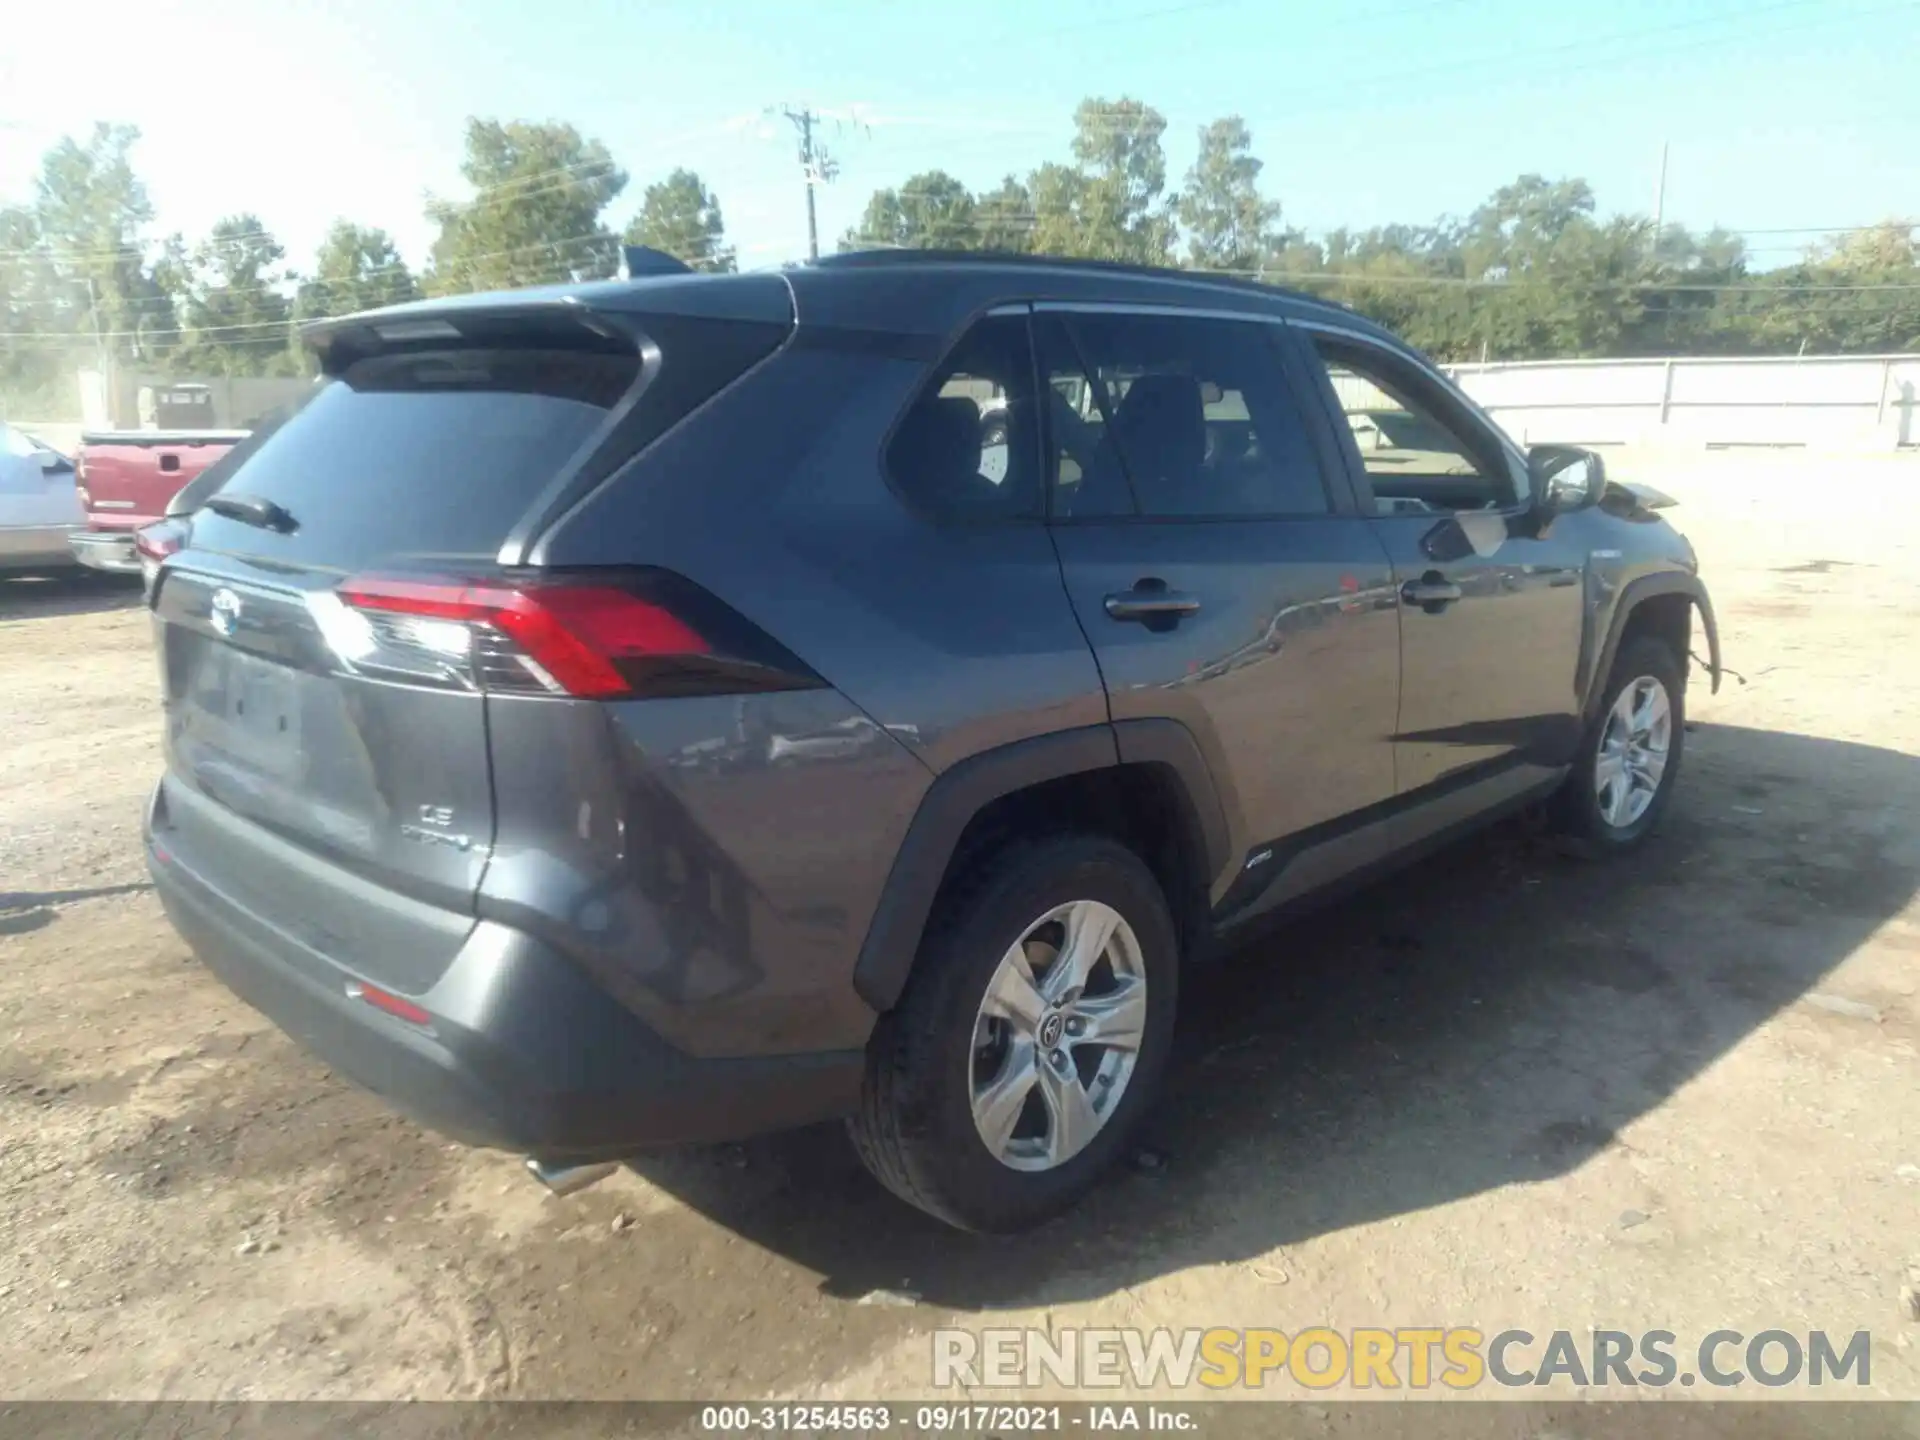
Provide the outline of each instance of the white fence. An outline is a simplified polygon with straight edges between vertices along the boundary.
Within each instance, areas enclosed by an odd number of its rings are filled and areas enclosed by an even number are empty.
[[[1861,357],[1686,358],[1469,364],[1447,367],[1461,387],[1522,444],[1552,442],[1587,445],[1659,445],[1887,450],[1920,445],[1920,354]]]

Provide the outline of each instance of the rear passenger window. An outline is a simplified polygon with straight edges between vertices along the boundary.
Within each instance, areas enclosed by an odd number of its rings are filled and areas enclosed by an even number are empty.
[[[1263,324],[1172,315],[1106,314],[1047,318],[1039,347],[1049,392],[1055,514],[1070,519],[1131,514],[1155,519],[1320,515],[1330,508],[1317,456],[1295,406],[1270,335]]]
[[[943,362],[898,425],[886,453],[887,468],[896,485],[918,506],[945,519],[988,520],[1038,517],[1043,490],[1038,465],[1038,427],[1033,400],[1033,371],[1025,316],[990,317],[975,326]]]

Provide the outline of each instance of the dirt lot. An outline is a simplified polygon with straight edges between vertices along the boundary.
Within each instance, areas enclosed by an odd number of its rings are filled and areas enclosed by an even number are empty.
[[[1920,460],[1693,460],[1636,467],[1677,494],[1720,601],[1728,662],[1749,679],[1711,699],[1697,677],[1685,778],[1665,834],[1630,863],[1587,866],[1512,827],[1440,857],[1351,904],[1278,934],[1191,985],[1181,1055],[1142,1164],[1065,1222],[1017,1241],[951,1235],[882,1195],[831,1130],[710,1154],[662,1156],[570,1201],[544,1199],[509,1156],[460,1152],[414,1129],[312,1062],[198,969],[162,919],[137,859],[137,811],[158,766],[156,688],[143,614],[117,585],[0,582],[0,1310],[0,1388],[33,1397],[906,1396],[928,1389],[930,1330],[941,1325],[1453,1325],[1676,1330],[1685,1343],[1717,1328],[1871,1331],[1873,1393],[1920,1399],[1920,1324],[1901,1317],[1920,1260]]]

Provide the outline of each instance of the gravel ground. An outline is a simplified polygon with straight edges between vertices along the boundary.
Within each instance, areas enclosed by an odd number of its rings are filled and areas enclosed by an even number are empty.
[[[163,921],[137,858],[137,813],[158,765],[156,682],[144,615],[119,583],[0,581],[0,1319],[0,1390],[15,1398],[904,1397],[928,1391],[931,1329],[949,1325],[1473,1325],[1485,1329],[1671,1328],[1687,1343],[1717,1328],[1872,1331],[1872,1394],[1920,1400],[1920,1321],[1905,1317],[1904,1288],[1920,1281],[1920,618],[1920,460],[1692,458],[1615,463],[1676,492],[1720,604],[1727,662],[1747,678],[1711,698],[1696,678],[1685,778],[1663,835],[1629,862],[1583,865],[1515,826],[1469,842],[1335,910],[1271,935],[1189,986],[1180,1055],[1140,1164],[1059,1225],[1013,1241],[956,1236],[898,1205],[865,1179],[836,1130],[717,1151],[656,1157],[572,1200],[545,1199],[509,1156],[465,1152],[418,1131],[312,1061],[203,973]]]

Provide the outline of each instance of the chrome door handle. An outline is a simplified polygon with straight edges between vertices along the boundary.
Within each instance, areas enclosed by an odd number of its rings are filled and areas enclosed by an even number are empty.
[[[1104,608],[1111,618],[1123,621],[1174,621],[1199,611],[1202,603],[1196,596],[1168,589],[1162,582],[1140,581],[1131,591],[1109,594],[1104,598]]]
[[[1442,579],[1437,573],[1431,573],[1417,581],[1409,581],[1403,584],[1400,591],[1402,600],[1405,604],[1418,606],[1429,613],[1439,613],[1447,606],[1462,599],[1463,591],[1459,585]]]

